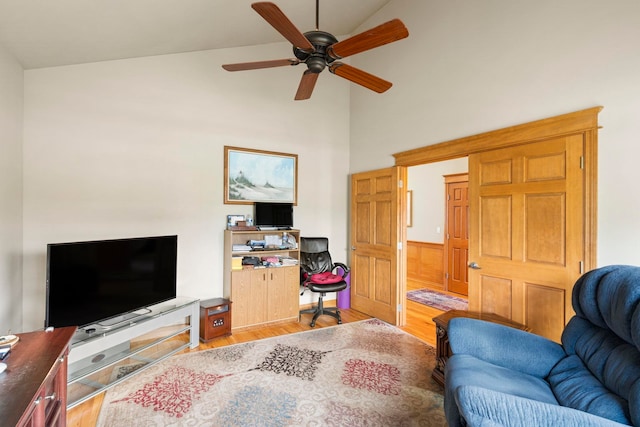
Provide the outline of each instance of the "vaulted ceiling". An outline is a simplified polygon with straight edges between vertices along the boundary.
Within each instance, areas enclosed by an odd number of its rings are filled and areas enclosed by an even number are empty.
[[[27,69],[213,49],[229,48],[285,41],[283,37],[268,24],[252,9],[250,0],[57,0],[53,1],[31,0],[0,0],[0,43]],[[363,22],[387,4],[391,0],[320,0],[320,29],[336,35],[352,34]],[[274,0],[276,4],[302,32],[315,29],[316,4],[314,0]]]

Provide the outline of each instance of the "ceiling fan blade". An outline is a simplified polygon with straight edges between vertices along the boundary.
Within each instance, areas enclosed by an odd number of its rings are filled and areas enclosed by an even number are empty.
[[[303,74],[297,91],[294,100],[305,100],[310,98],[315,86],[316,82],[318,78],[319,74],[306,70]]]
[[[349,65],[338,62],[334,62],[329,68],[330,72],[378,93],[382,93],[391,88],[392,83],[354,67]]]
[[[290,42],[296,47],[312,52],[316,49],[308,40],[274,3],[268,2],[258,2],[252,4],[252,8],[259,14],[273,27],[285,37]]]
[[[394,19],[385,23],[354,36],[334,44],[327,49],[327,53],[334,59],[339,59],[365,51],[408,37],[408,31],[404,24],[398,19]]]
[[[222,68],[228,71],[240,71],[257,69],[278,67],[287,65],[292,66],[297,65],[301,62],[296,59],[280,59],[276,60],[271,60],[252,62],[240,63],[228,64],[222,65]]]

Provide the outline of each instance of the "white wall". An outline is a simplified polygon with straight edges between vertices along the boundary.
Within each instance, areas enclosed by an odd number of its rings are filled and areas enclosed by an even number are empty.
[[[23,71],[18,62],[0,44],[0,296],[0,335],[5,334],[10,330],[20,332],[22,318],[22,306],[16,302],[22,300],[22,129],[23,107]]]
[[[408,189],[412,190],[413,210],[413,220],[412,227],[407,227],[407,240],[435,243],[444,243],[446,205],[444,175],[468,172],[468,159],[463,158],[423,165],[408,167]]]
[[[346,82],[326,72],[321,75],[310,101],[292,101],[304,67],[292,67],[231,73],[222,70],[220,64],[281,57],[291,49],[286,43],[265,46],[171,55],[25,71],[24,212],[24,329],[33,329],[43,326],[45,303],[45,269],[46,243],[148,235],[179,234],[178,294],[201,298],[222,296],[223,233],[227,214],[252,214],[252,206],[223,204],[223,145],[227,145],[299,154],[298,206],[294,210],[295,225],[305,235],[327,235],[336,258],[345,259],[347,243],[346,226],[348,167],[349,90]]]
[[[222,145],[234,145],[300,154],[299,206],[295,210],[296,224],[304,233],[329,236],[334,259],[347,259],[348,173],[391,166],[393,153],[598,105],[606,107],[600,115],[599,188],[599,264],[623,263],[640,264],[640,226],[635,218],[640,210],[640,195],[627,189],[640,179],[637,165],[640,100],[640,6],[636,0],[576,0],[527,2],[523,0],[444,1],[393,0],[361,27],[361,31],[397,16],[409,26],[410,38],[352,57],[353,65],[392,81],[395,87],[381,96],[324,72],[310,101],[292,102],[302,68],[294,67],[236,73],[222,72],[219,64],[281,57],[290,47],[285,44],[164,56],[26,71],[25,76],[24,171],[24,329],[41,328],[44,315],[45,246],[50,242],[172,233],[180,234],[178,293],[202,298],[221,295],[222,233],[227,213],[250,213],[247,207],[222,204]],[[13,236],[19,229],[19,191],[9,196],[11,208],[0,207],[0,215]],[[17,277],[8,260],[13,251],[3,241],[0,245],[0,279]],[[0,56],[0,74],[10,70],[11,82],[19,79],[13,61]],[[0,100],[0,107],[17,120],[19,96],[13,101]],[[2,169],[1,175],[19,181],[19,172]],[[308,168],[322,164],[321,173]],[[3,160],[7,147],[0,148]]]
[[[393,162],[392,154],[401,151],[600,105],[605,107],[599,116],[602,127],[599,133],[598,265],[620,263],[640,265],[640,193],[632,189],[639,180],[640,130],[640,2],[633,0],[565,0],[517,1],[487,0],[480,2],[468,0],[435,1],[393,0],[360,29],[366,28],[396,17],[404,21],[410,32],[409,38],[353,57],[351,64],[392,81],[395,85],[384,95],[375,95],[357,87],[352,88],[352,111],[350,149],[350,171],[355,172],[391,166]]]

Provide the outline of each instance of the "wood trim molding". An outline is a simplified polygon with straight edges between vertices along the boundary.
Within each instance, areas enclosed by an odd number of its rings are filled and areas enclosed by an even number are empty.
[[[602,105],[591,108],[470,136],[439,143],[394,154],[395,166],[414,166],[465,157],[472,154],[530,143],[568,135],[582,134],[584,139],[584,167],[585,215],[584,244],[584,272],[588,271],[597,267],[597,188],[598,114],[603,109]]]
[[[585,230],[585,258],[584,272],[589,271],[597,267],[597,200],[598,196],[597,192],[598,152],[598,127],[585,132],[584,164],[585,178],[584,184],[585,186],[585,222],[584,226]]]
[[[435,144],[394,154],[395,166],[412,166],[452,159],[466,156],[476,153],[533,142],[563,135],[580,133],[598,128],[598,113],[604,108],[600,106],[527,123],[461,138]]]
[[[468,173],[456,173],[458,174],[454,174],[444,175],[445,184],[457,182],[467,182],[468,180]]]

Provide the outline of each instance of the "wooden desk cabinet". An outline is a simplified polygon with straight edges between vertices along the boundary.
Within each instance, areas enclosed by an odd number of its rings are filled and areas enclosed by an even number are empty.
[[[451,319],[457,317],[461,317],[477,319],[505,325],[526,331],[530,330],[528,327],[498,315],[491,313],[484,313],[470,312],[463,310],[451,310],[433,318],[433,320],[436,325],[436,365],[432,373],[432,378],[439,384],[444,386],[444,376],[445,366],[448,359],[452,354],[449,344],[448,335],[448,324]]]
[[[19,334],[20,339],[13,347],[10,355],[5,361],[8,366],[5,372],[0,375],[0,388],[2,396],[0,400],[0,419],[3,426],[36,427],[48,426],[62,427],[66,426],[67,376],[67,359],[70,341],[77,327],[64,327],[48,332],[41,331]]]
[[[300,257],[299,248],[300,230],[281,230],[245,231],[225,230],[224,271],[224,297],[233,301],[232,326],[233,331],[262,325],[297,320],[299,311],[300,275],[300,268],[298,264]],[[284,257],[290,262],[282,267],[252,268],[234,267],[233,262],[234,257],[238,261],[244,256],[257,257]],[[293,237],[297,244],[293,247],[268,247],[263,250],[250,250],[244,245],[253,240],[266,240],[267,236],[282,239],[284,234]]]

